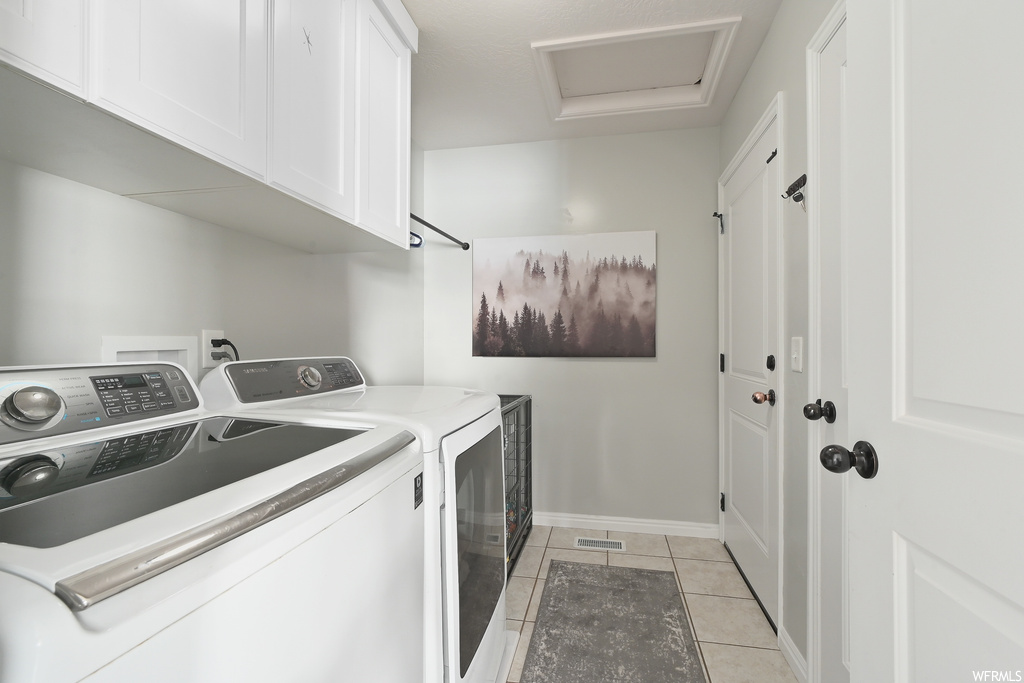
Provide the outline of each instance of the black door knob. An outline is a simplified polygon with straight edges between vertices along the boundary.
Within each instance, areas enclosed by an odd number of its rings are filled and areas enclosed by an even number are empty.
[[[852,452],[839,445],[828,445],[820,452],[820,461],[827,470],[837,473],[844,473],[853,468],[865,479],[873,478],[878,470],[878,462],[876,453],[871,444],[865,441],[858,441],[854,446]]]
[[[830,424],[835,422],[836,418],[836,406],[830,401],[826,401],[823,405],[821,399],[817,399],[816,403],[810,403],[804,406],[803,413],[806,418],[813,421],[824,418],[826,422]]]

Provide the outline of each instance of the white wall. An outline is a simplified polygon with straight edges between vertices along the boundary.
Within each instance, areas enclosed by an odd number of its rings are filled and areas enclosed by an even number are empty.
[[[784,0],[761,48],[721,125],[721,162],[723,171],[778,91],[783,92],[782,171],[785,186],[807,171],[807,149],[805,49],[834,3],[821,0]],[[802,414],[802,407],[816,398],[808,395],[807,374],[791,372],[787,360],[781,364],[783,388],[779,395],[785,407],[783,461],[783,607],[782,626],[805,658],[807,652],[808,484],[807,479],[808,459],[807,422]],[[783,336],[788,345],[775,354],[781,359],[789,359],[788,339],[808,336],[808,267],[806,215],[799,206],[787,201],[784,215],[783,234],[784,265],[783,276],[785,317]],[[807,202],[814,202],[813,190],[809,190]]]
[[[415,293],[420,290],[422,256],[405,253],[314,256],[27,168],[0,161],[0,365],[99,362],[102,335],[199,335],[203,328],[223,329],[245,358],[351,353],[375,382],[413,383],[422,381],[422,301]]]
[[[717,525],[717,230],[714,218],[719,141],[717,128],[425,152],[425,218],[465,241],[485,237],[656,230],[657,234],[658,307],[656,359],[473,358],[471,346],[472,325],[476,307],[472,297],[472,254],[434,236],[427,239],[424,268],[424,376],[426,383],[459,385],[504,393],[533,395],[534,506],[538,514],[577,515]]]

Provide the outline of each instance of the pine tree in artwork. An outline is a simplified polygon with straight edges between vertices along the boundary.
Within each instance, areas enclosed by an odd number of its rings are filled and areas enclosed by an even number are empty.
[[[571,314],[569,325],[568,327],[565,346],[567,355],[579,355],[581,351],[579,334],[575,316],[575,314]]]
[[[482,293],[479,314],[478,312],[473,348],[473,356],[480,356],[485,355],[486,344],[488,336],[489,330],[490,313],[485,294]]]
[[[588,299],[593,300],[597,295],[599,291],[600,287],[600,271],[595,269],[593,280],[588,290]]]
[[[513,355],[513,347],[510,338],[510,330],[509,322],[505,315],[503,310],[499,311],[498,326],[498,336],[502,344],[498,355],[505,356],[509,356]]]
[[[522,323],[518,309],[515,313],[512,324],[509,330],[509,337],[508,341],[511,353],[509,355],[518,356],[523,356],[523,351],[520,339]]]
[[[607,353],[611,356],[620,356],[625,355],[623,352],[625,335],[620,314],[616,312],[609,320],[608,342]]]
[[[552,318],[550,326],[550,334],[549,347],[552,356],[560,356],[565,355],[566,335],[567,334],[563,317],[559,308]]]
[[[499,329],[499,322],[497,310],[492,308],[490,316],[489,329],[488,337],[485,343],[485,351],[484,355],[489,356],[495,356],[499,355],[503,345]]]
[[[519,339],[524,354],[528,356],[533,355],[533,334],[534,314],[528,303],[524,303],[520,318]]]
[[[537,316],[534,325],[534,355],[539,356],[545,356],[549,355],[550,339],[550,334],[544,313],[542,312],[537,312]]]
[[[611,324],[604,310],[603,302],[599,301],[596,314],[593,318],[593,321],[587,336],[585,352],[589,356],[607,356],[610,348]]]
[[[639,322],[637,316],[633,314],[626,328],[625,347],[625,353],[629,356],[640,356],[644,355],[645,345],[644,335]]]
[[[501,281],[500,281],[497,289],[496,298],[497,301],[503,303],[505,302],[505,295],[503,285]]]

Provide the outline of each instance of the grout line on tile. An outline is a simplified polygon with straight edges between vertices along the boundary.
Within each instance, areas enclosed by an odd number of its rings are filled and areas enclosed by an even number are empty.
[[[780,652],[780,648],[771,648],[723,642],[712,640],[705,640],[703,641],[698,641],[702,644],[711,644],[732,647],[772,652]]]
[[[671,559],[675,562],[676,561],[693,562],[702,562],[722,564],[728,564],[736,566],[734,562],[728,561],[715,560],[703,558],[695,558],[677,557],[673,556]]]
[[[684,595],[694,596],[711,597],[725,599],[757,602],[755,598],[753,597],[748,598],[724,595],[720,595],[701,593],[689,591],[684,591]],[[759,609],[760,611],[760,604]]]
[[[527,607],[526,612],[524,616],[524,623],[530,620],[526,618],[530,616],[530,607],[532,606],[535,593],[536,593],[539,580],[535,578],[534,581],[533,587],[531,591],[530,597],[527,603]]]
[[[692,641],[697,649],[699,658],[706,681],[713,683],[710,673],[705,660],[704,654],[696,633],[695,628],[686,597],[686,595],[681,588],[681,579],[677,569],[675,572],[677,581],[680,585],[680,593],[683,603],[684,609],[687,619]]]

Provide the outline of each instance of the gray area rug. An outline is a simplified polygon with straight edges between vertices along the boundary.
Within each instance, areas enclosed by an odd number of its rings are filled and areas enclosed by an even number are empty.
[[[552,561],[541,601],[537,620],[525,661],[521,683],[706,683],[674,573],[670,572]]]

